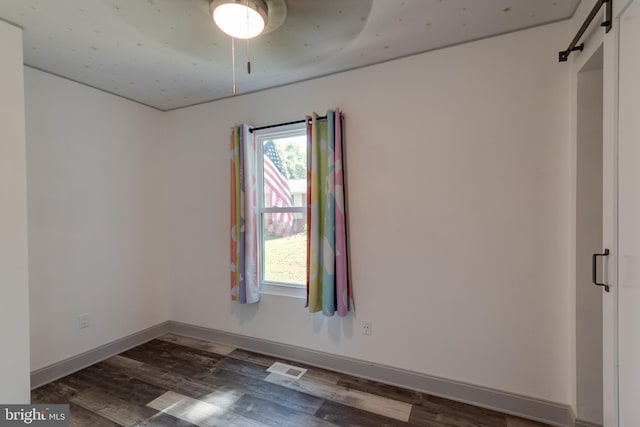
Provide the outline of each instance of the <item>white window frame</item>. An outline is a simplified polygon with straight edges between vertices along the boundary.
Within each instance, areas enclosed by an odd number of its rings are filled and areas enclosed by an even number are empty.
[[[257,177],[258,181],[257,196],[258,260],[258,274],[261,294],[284,296],[298,298],[306,299],[306,286],[302,284],[283,283],[264,280],[264,237],[263,214],[281,212],[306,213],[306,206],[300,207],[285,208],[277,207],[264,207],[264,156],[263,147],[265,141],[297,136],[306,136],[306,124],[302,122],[274,128],[262,129],[254,131],[254,136],[256,141],[257,163]]]

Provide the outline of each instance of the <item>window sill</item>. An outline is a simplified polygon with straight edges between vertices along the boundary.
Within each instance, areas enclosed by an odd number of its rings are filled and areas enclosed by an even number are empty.
[[[264,295],[271,295],[289,297],[302,299],[306,299],[306,288],[303,286],[290,285],[273,283],[262,283],[260,293]]]

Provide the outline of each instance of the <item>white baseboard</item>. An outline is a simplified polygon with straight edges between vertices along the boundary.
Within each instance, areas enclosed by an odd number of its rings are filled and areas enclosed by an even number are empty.
[[[558,426],[574,426],[573,412],[569,406],[552,402],[505,392],[392,367],[276,342],[170,321],[170,330],[174,333],[214,341],[249,350],[336,371],[366,378],[482,407]]]
[[[31,373],[31,386],[35,388],[77,371],[148,341],[168,332],[217,342],[240,348],[357,376],[430,394],[558,426],[600,427],[594,424],[574,419],[573,412],[569,406],[557,403],[478,386],[360,360],[295,346],[172,321],[168,321],[38,370]]]
[[[98,347],[40,369],[31,372],[31,388],[33,389],[75,372],[151,340],[168,332],[170,327],[170,322],[164,322]]]
[[[579,419],[576,419],[575,423],[575,427],[602,427],[602,424],[594,423],[587,421]]]

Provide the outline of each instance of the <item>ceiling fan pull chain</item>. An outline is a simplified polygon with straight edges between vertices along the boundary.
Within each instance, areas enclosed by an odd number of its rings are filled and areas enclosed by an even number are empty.
[[[250,38],[246,38],[247,45],[246,43],[247,57],[247,73],[251,75],[251,69],[250,48]],[[246,1],[247,15],[247,32],[250,33],[250,26],[249,11],[248,0]]]
[[[247,38],[247,73],[250,74],[251,74],[251,67],[250,50],[249,41]]]
[[[231,37],[232,45],[232,93],[235,97],[236,94],[236,90],[235,61],[235,38]]]

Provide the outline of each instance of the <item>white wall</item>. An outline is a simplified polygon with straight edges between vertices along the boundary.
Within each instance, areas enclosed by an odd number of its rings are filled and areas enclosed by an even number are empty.
[[[166,214],[166,156],[162,112],[29,68],[25,68],[26,89],[30,277],[31,283],[31,369],[35,370],[146,328],[169,319]],[[89,313],[90,327],[79,331],[77,315]]]
[[[569,68],[557,62],[557,51],[569,38],[569,24],[564,22],[454,47],[297,84],[168,113],[170,146],[172,316],[174,320],[329,352],[562,403],[571,403],[571,369],[570,272],[570,200]],[[241,306],[230,302],[228,287],[228,135],[230,126],[243,122],[262,125],[297,119],[314,110],[320,113],[335,105],[345,109],[352,262],[357,315],[343,319],[306,314],[302,300],[266,295],[259,305]],[[360,336],[358,324],[363,318],[372,320],[373,336]]]
[[[0,337],[2,341],[2,349],[0,353],[0,403],[30,403],[29,384],[29,308],[28,304],[29,292],[28,269],[27,206],[24,92],[22,42],[22,29],[0,20],[0,281]]]

